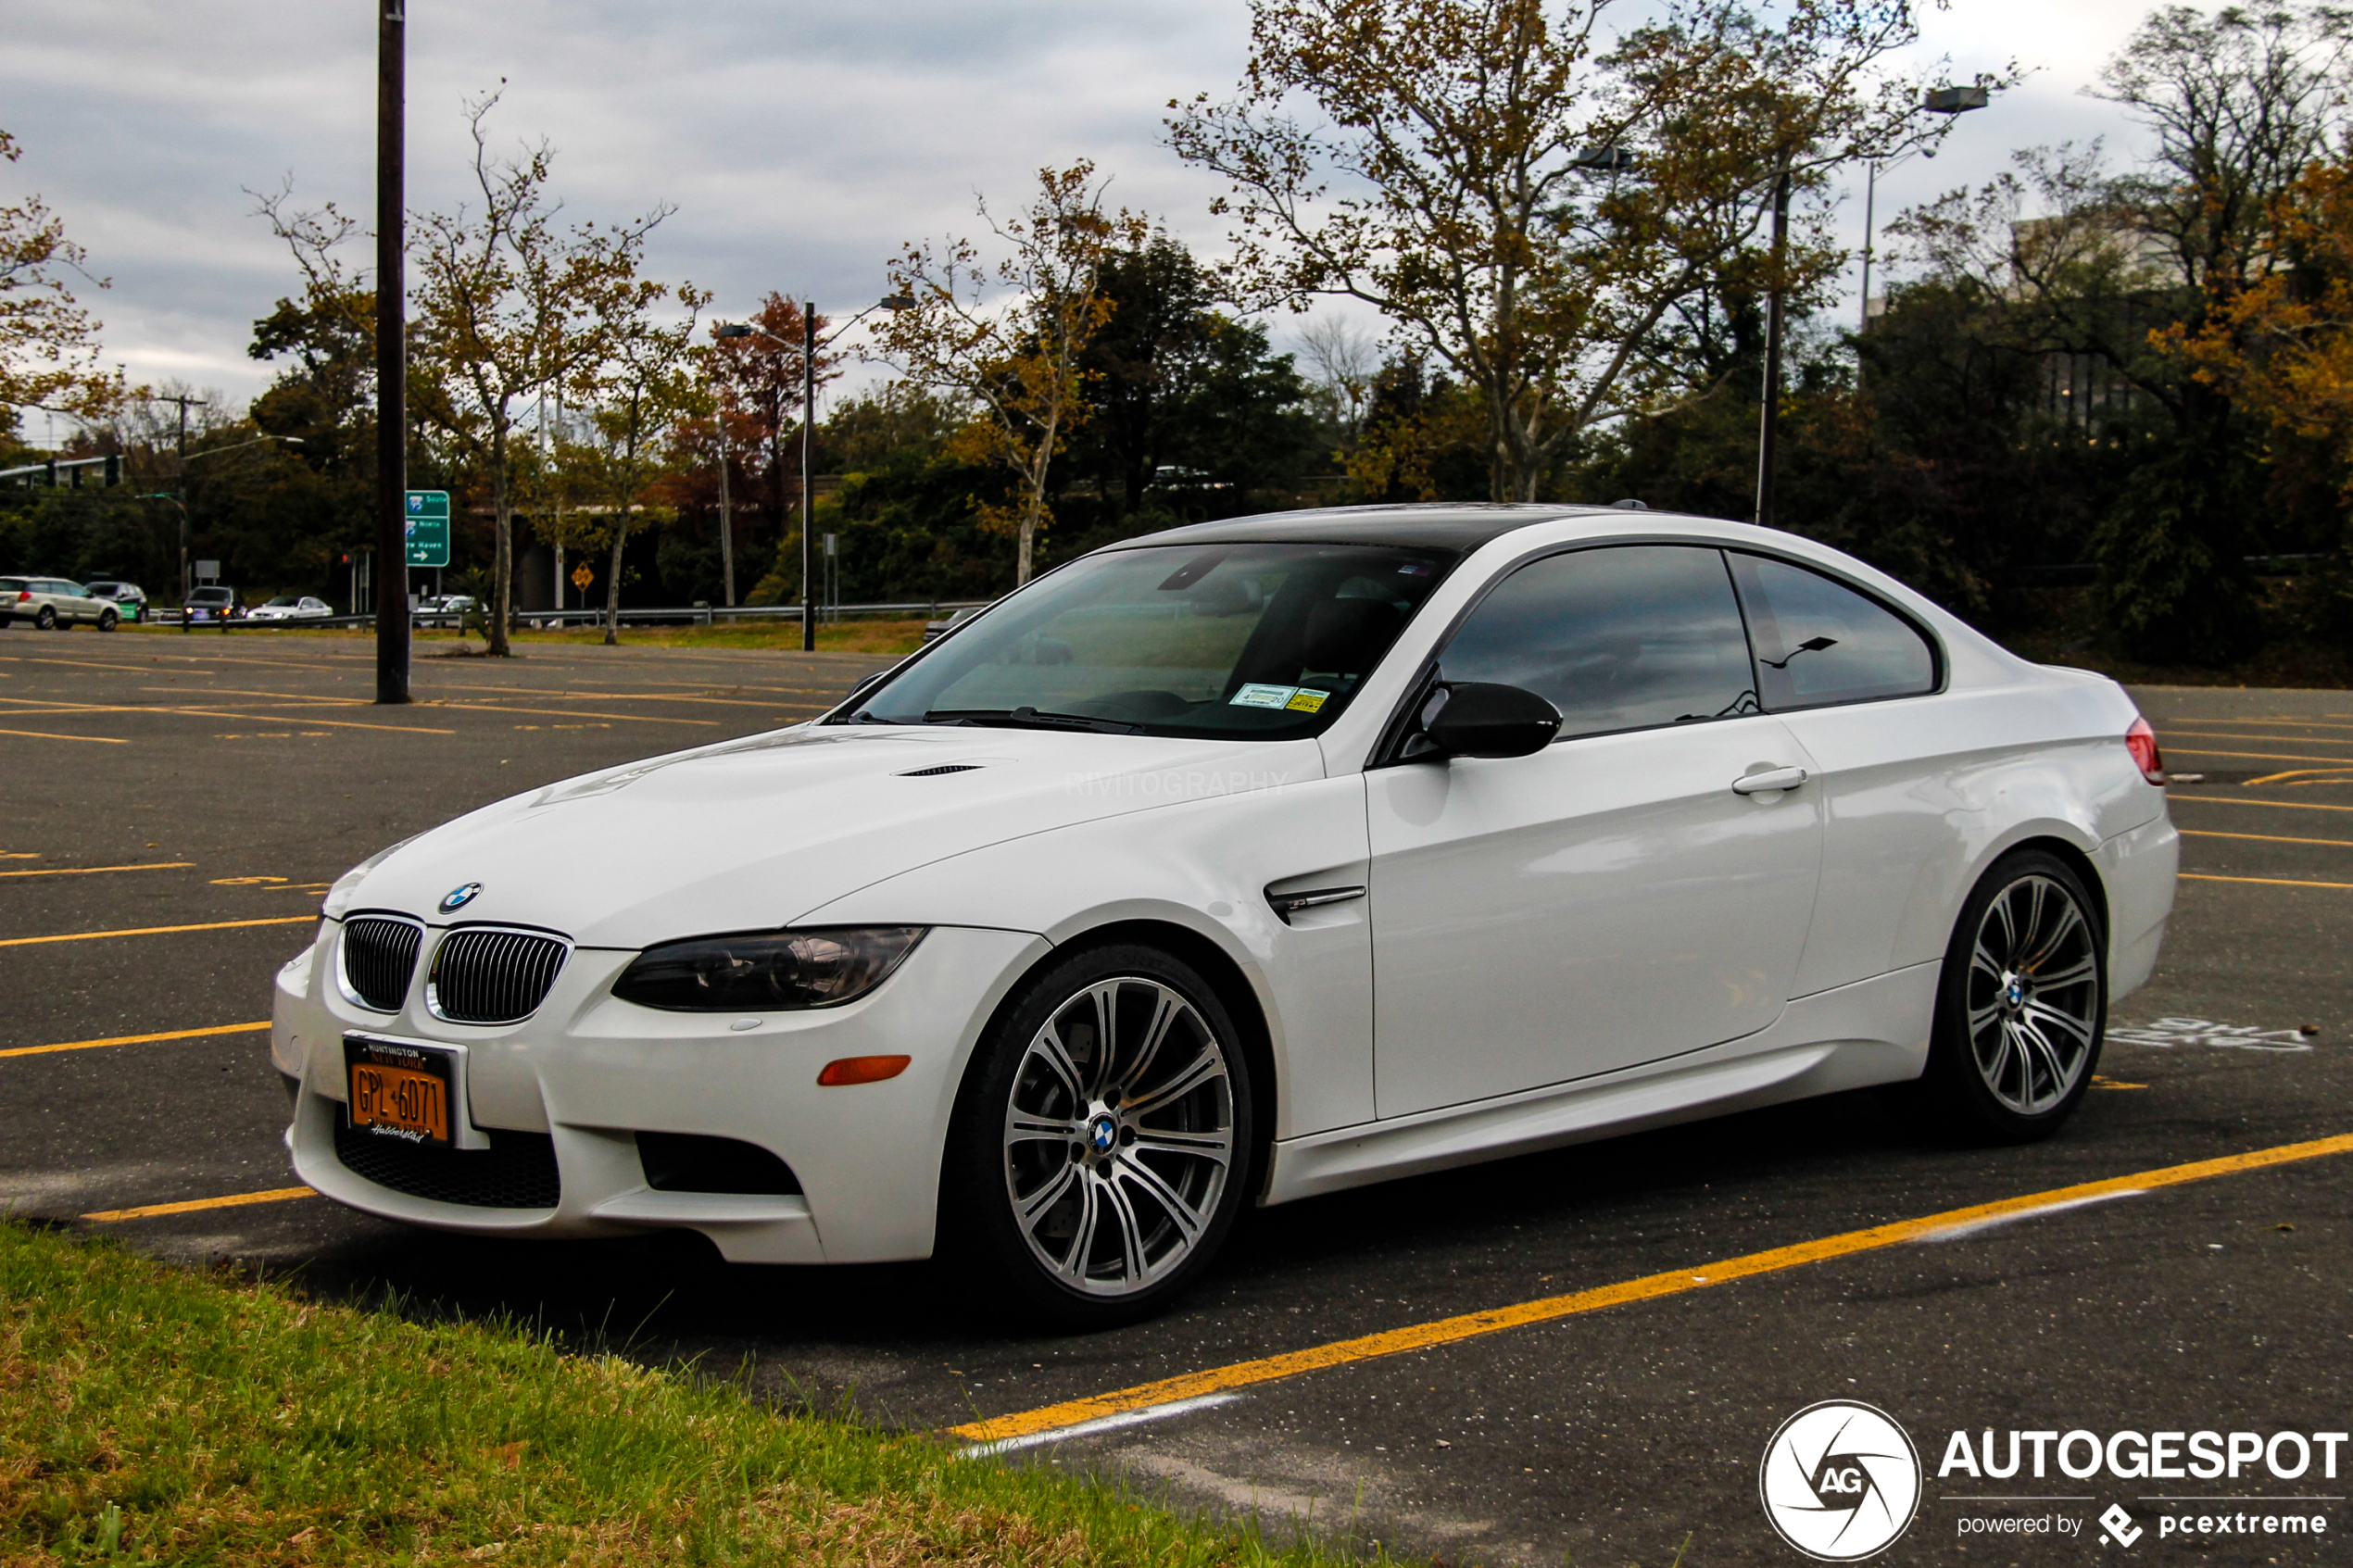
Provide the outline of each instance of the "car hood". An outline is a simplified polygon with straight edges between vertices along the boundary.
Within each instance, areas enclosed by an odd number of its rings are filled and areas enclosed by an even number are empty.
[[[486,807],[410,839],[342,879],[329,898],[329,914],[380,908],[434,922],[512,923],[560,931],[583,946],[631,949],[694,935],[779,927],[861,888],[948,857],[1075,823],[1323,776],[1321,751],[1314,741],[1238,742],[978,728],[803,726],[586,774]],[[469,883],[482,885],[459,914],[437,913],[444,897]],[[912,908],[895,918],[924,924],[927,912]]]

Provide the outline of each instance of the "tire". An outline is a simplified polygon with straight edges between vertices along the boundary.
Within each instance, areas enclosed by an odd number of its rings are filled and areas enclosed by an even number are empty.
[[[111,609],[104,609],[99,616],[96,629],[102,633],[110,633],[118,630],[119,619],[118,613]]]
[[[2007,854],[1991,867],[1965,902],[1943,965],[1928,1066],[1919,1083],[1907,1086],[1915,1108],[1946,1135],[1972,1144],[2020,1144],[2045,1138],[2066,1122],[2089,1088],[2103,1046],[2108,1006],[2107,936],[2102,908],[2071,866],[2048,851],[2027,849]]]
[[[56,630],[60,623],[54,608],[49,606],[43,606],[36,614],[34,621],[36,628],[43,631]]]
[[[1222,1245],[1253,1181],[1257,1102],[1239,1031],[1213,987],[1178,957],[1151,947],[1123,943],[1082,950],[1058,960],[1026,983],[1002,1010],[976,1050],[958,1098],[943,1162],[938,1253],[979,1276],[1011,1323],[1079,1330],[1117,1327],[1157,1314],[1200,1276]]]

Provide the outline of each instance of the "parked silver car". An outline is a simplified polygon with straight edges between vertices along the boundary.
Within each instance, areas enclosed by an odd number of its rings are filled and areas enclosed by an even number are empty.
[[[96,596],[81,584],[65,579],[27,576],[0,577],[0,626],[26,622],[41,630],[69,629],[77,622],[92,624],[101,631],[113,632],[120,621],[120,612],[112,601]]]

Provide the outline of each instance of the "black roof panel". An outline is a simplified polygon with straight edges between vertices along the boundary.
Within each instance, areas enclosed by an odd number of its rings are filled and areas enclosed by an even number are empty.
[[[1112,550],[1186,545],[1241,543],[1357,544],[1441,550],[1465,555],[1507,533],[1542,522],[1611,508],[1555,504],[1434,503],[1430,504],[1347,507],[1268,513],[1189,525],[1122,541],[1105,547]]]

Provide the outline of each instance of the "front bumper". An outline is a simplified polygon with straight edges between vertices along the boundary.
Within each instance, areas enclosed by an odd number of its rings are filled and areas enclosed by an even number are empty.
[[[278,1071],[299,1083],[287,1142],[298,1177],[333,1200],[381,1216],[447,1230],[558,1238],[677,1227],[705,1234],[731,1261],[876,1261],[926,1257],[932,1249],[941,1151],[956,1093],[979,1033],[1005,993],[1051,945],[1031,934],[964,927],[934,928],[890,979],[868,997],[840,1009],[766,1014],[741,1030],[734,1015],[661,1012],[616,1000],[609,989],[634,952],[575,948],[534,1017],[511,1026],[465,1026],[433,1018],[414,984],[400,1013],[380,1014],[352,1003],[338,984],[340,922],[326,921],[313,947],[279,972],[271,1046]],[[552,1208],[483,1208],[413,1196],[360,1177],[336,1158],[334,1135],[346,1117],[345,1035],[454,1048],[461,1058],[455,1103],[459,1148],[483,1146],[483,1130],[548,1135],[561,1187]],[[649,1185],[635,1145],[637,1132],[692,1134],[757,1144],[782,1159],[799,1180],[798,1196],[659,1191]],[[883,1083],[824,1089],[814,1080],[826,1061],[882,1053],[913,1057],[906,1072]]]

